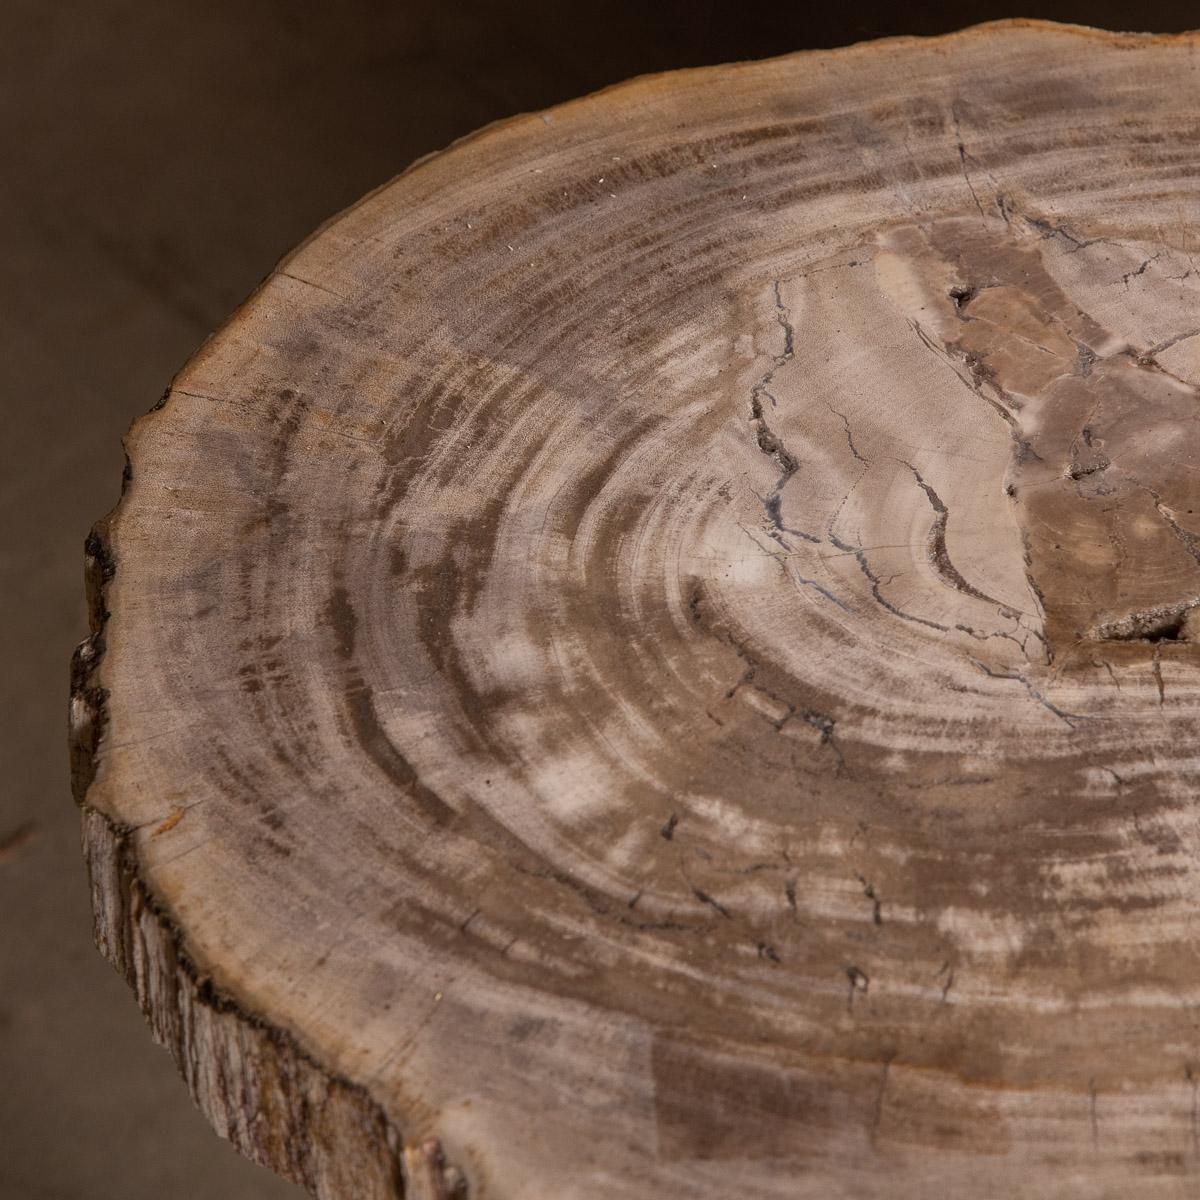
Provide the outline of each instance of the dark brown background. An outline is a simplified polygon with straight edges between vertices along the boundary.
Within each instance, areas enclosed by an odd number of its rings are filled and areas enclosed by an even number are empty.
[[[324,219],[419,156],[495,118],[559,101],[644,71],[774,54],[898,33],[934,33],[1006,15],[1033,15],[1121,28],[1177,30],[1200,24],[1195,4],[1060,3],[1015,10],[1002,3],[719,3],[715,0],[598,0],[574,4],[535,0],[349,0],[321,5],[295,0],[0,0],[0,391],[4,416],[0,481],[3,721],[0,725],[0,1200],[127,1200],[295,1196],[299,1192],[236,1156],[195,1114],[165,1054],[153,1046],[127,990],[92,948],[86,890],[66,776],[65,697],[69,649],[85,633],[80,588],[81,543],[87,526],[116,499],[121,468],[120,435],[132,418],[155,402],[175,369],[288,248]]]

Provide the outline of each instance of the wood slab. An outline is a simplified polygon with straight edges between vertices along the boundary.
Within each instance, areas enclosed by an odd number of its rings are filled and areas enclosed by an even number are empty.
[[[1200,57],[1195,36],[1147,37],[1010,21],[935,40],[907,39],[642,79],[546,112],[500,123],[417,165],[334,220],[279,266],[129,434],[125,493],[88,542],[94,633],[76,659],[72,727],[98,935],[210,1120],[242,1150],[323,1197],[542,1200],[1194,1197],[1200,1174],[1200,423]]]

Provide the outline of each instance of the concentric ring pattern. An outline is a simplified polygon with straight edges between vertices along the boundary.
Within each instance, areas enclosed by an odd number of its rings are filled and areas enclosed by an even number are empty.
[[[127,831],[139,874],[212,989],[366,1092],[412,1145],[434,1137],[473,1199],[683,1197],[1112,1196],[1189,1196],[1200,1170],[1197,751],[1200,573],[1198,122],[1195,43],[1013,23],[930,42],[904,41],[649,79],[490,129],[419,165],[321,230],[204,346],[130,438],[131,482],[108,535],[113,569],[98,682],[108,696],[89,805]]]

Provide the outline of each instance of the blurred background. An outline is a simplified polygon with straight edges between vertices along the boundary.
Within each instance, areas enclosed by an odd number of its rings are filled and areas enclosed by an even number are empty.
[[[292,245],[322,221],[420,156],[491,120],[554,103],[639,73],[832,46],[884,35],[936,33],[1003,16],[1035,16],[1122,29],[1173,31],[1200,25],[1195,3],[994,3],[857,0],[842,5],[714,0],[338,0],[0,0],[0,652],[0,1200],[261,1200],[301,1193],[237,1156],[194,1111],[167,1055],[154,1046],[125,985],[93,949],[87,892],[67,774],[66,697],[70,649],[86,632],[81,590],[82,541],[90,523],[116,501],[122,465],[120,437],[132,418],[154,404],[176,369]]]

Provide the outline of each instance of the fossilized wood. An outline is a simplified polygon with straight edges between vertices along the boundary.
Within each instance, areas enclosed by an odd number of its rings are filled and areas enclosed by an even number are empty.
[[[1198,788],[1200,542],[1197,44],[1010,22],[930,42],[900,41],[649,79],[494,128],[422,163],[333,222],[278,269],[131,433],[125,497],[91,542],[96,630],[75,664],[75,762],[101,947],[126,974],[211,1120],[244,1150],[329,1197],[460,1196],[501,1200],[687,1197],[1184,1197],[1200,1175]]]

